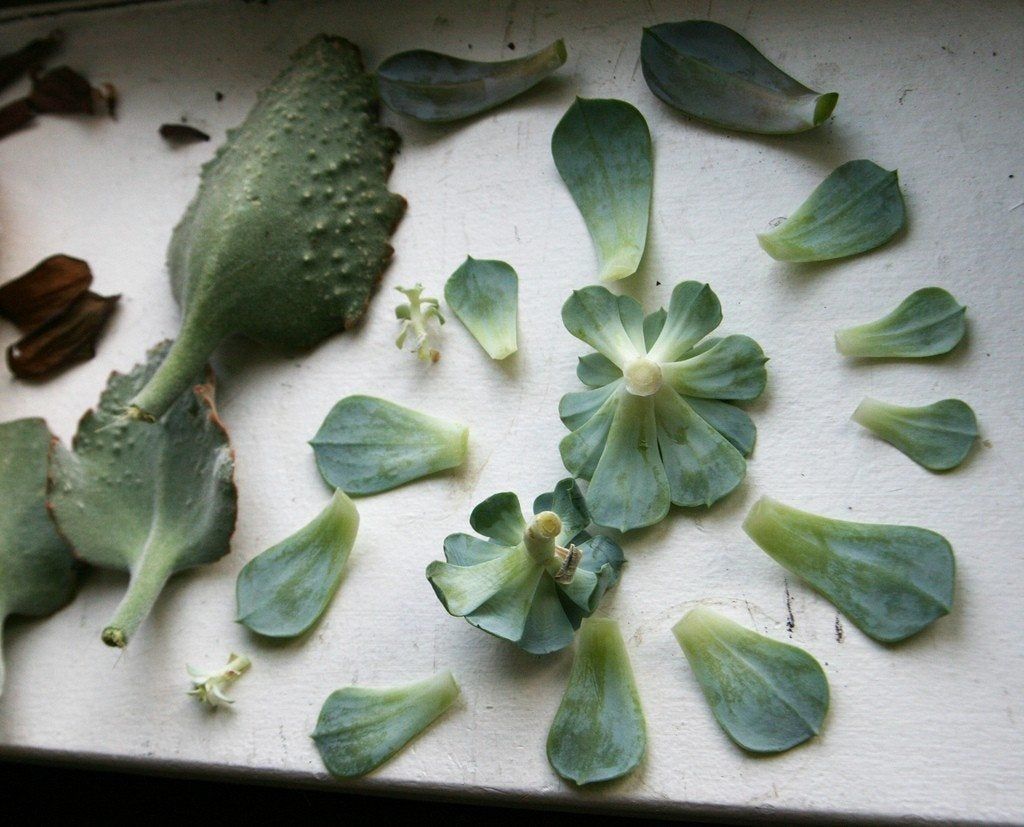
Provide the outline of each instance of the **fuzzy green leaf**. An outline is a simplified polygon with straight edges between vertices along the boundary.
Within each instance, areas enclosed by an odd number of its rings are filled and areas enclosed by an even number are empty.
[[[502,360],[517,350],[517,323],[518,277],[514,269],[504,262],[493,260],[477,260],[467,256],[466,261],[454,272],[445,285],[445,300],[459,319],[493,360]]]
[[[942,471],[954,468],[964,460],[978,436],[977,422],[973,410],[961,400],[947,399],[922,407],[905,407],[865,398],[852,415],[852,419],[892,445],[922,466],[933,471]]]
[[[962,306],[944,288],[928,287],[916,291],[909,296],[893,311],[877,321],[837,331],[835,335],[836,348],[842,355],[854,357],[927,357],[949,352],[960,342],[966,331],[965,315],[966,307]]]

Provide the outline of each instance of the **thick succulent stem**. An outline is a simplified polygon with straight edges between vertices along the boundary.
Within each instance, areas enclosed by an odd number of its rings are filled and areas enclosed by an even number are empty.
[[[561,562],[556,553],[557,549],[556,539],[562,530],[562,523],[558,515],[550,511],[544,511],[534,516],[524,534],[524,544],[532,559],[538,564],[549,568],[554,564],[556,568],[560,567]]]
[[[109,646],[124,648],[140,625],[148,615],[172,572],[167,561],[153,549],[150,553],[143,554],[139,561],[139,565],[132,571],[128,589],[117,609],[113,618],[102,633],[102,640]]]

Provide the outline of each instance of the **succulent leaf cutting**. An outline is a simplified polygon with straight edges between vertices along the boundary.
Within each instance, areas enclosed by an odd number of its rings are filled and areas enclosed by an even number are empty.
[[[424,288],[420,283],[411,288],[395,288],[406,297],[408,301],[397,305],[395,312],[396,317],[400,322],[400,331],[395,344],[400,349],[404,348],[407,341],[411,338],[412,348],[420,360],[435,363],[440,359],[440,352],[431,346],[430,339],[431,334],[430,321],[436,321],[438,326],[445,324],[445,319],[440,311],[438,299],[421,295]]]

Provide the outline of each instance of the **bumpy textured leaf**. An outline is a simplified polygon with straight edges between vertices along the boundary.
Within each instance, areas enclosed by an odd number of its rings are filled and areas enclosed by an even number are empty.
[[[869,636],[884,643],[898,642],[915,634],[952,609],[954,584],[954,555],[949,543],[938,533],[917,527],[852,522],[830,519],[795,509],[763,496],[752,508],[743,526],[747,534],[771,557],[823,594]]]
[[[905,207],[896,172],[886,170],[867,160],[855,160],[844,164],[834,170],[793,214],[771,231],[758,235],[759,244],[773,259],[797,262],[823,261],[850,256],[877,248],[892,238],[905,224]]]
[[[333,692],[324,703],[312,737],[328,771],[337,778],[354,778],[368,773],[391,758],[449,708],[458,695],[459,689],[451,673],[444,671],[422,681],[394,688],[376,689],[351,686]]]
[[[427,475],[459,466],[465,459],[468,441],[468,429],[464,426],[426,415],[379,398],[357,395],[340,400],[332,409],[311,442],[320,473],[328,484],[351,495],[362,495],[382,492]]]
[[[548,734],[547,753],[549,761],[559,775],[580,785],[618,778],[632,772],[643,758],[646,748],[646,725],[628,656],[616,621],[609,618],[591,618],[583,622],[568,684]]]
[[[10,615],[44,616],[55,612],[72,597],[76,583],[72,550],[58,533],[47,511],[46,500],[49,455],[54,438],[42,419],[21,419],[0,424],[0,564],[0,632],[4,621]],[[0,653],[0,692],[3,686],[4,663]]]
[[[393,252],[388,239],[404,210],[405,201],[385,187],[399,137],[377,123],[377,101],[373,79],[364,72],[357,48],[344,39],[319,36],[295,53],[288,68],[261,94],[255,107],[203,171],[199,190],[173,235],[167,255],[173,290],[183,312],[181,332],[162,368],[131,401],[134,416],[160,416],[184,390],[218,344],[230,334],[240,334],[266,344],[290,350],[312,347],[329,335],[358,323]]]
[[[533,87],[564,64],[567,56],[563,40],[557,40],[544,49],[522,58],[498,62],[477,62],[425,50],[416,50],[399,53],[385,60],[378,68],[376,75],[381,99],[393,110],[409,117],[428,122],[449,122],[468,117],[498,106]]]
[[[500,360],[517,351],[517,323],[518,277],[514,269],[505,262],[494,260],[478,260],[468,256],[466,261],[454,272],[445,285],[445,300],[459,319],[493,359]]]
[[[961,400],[947,399],[922,407],[907,407],[865,398],[853,413],[852,419],[894,446],[923,467],[936,471],[950,470],[962,463],[978,436],[977,420],[972,409]]]
[[[228,552],[236,515],[236,491],[233,479],[233,456],[226,433],[213,407],[213,375],[192,377],[193,390],[182,395],[154,425],[124,418],[125,404],[151,377],[168,354],[170,343],[164,343],[150,351],[147,361],[126,374],[113,373],[96,409],[87,412],[80,422],[71,451],[58,446],[53,453],[50,505],[60,530],[84,560],[100,567],[130,571],[129,589],[102,637],[110,645],[125,646],[153,605],[167,579],[175,572],[219,559]]]
[[[652,191],[653,169],[650,133],[646,121],[635,107],[621,100],[577,98],[558,124],[552,136],[552,152],[557,169],[565,182],[584,219],[597,250],[600,262],[599,278],[607,280],[621,279],[636,272],[644,253],[647,235]]]
[[[909,296],[893,311],[877,321],[837,331],[835,335],[836,349],[843,355],[855,357],[927,357],[949,352],[960,342],[966,330],[965,315],[966,307],[960,305],[947,291],[937,287],[928,287],[916,291]]]
[[[829,689],[826,677],[818,662],[804,650],[755,633],[703,606],[690,611],[673,629],[716,719],[729,736],[744,749],[759,753],[781,753],[818,734],[829,705]]]
[[[653,93],[666,103],[693,117],[727,129],[764,134],[787,134],[801,132],[818,126],[830,116],[838,100],[837,93],[818,93],[800,83],[774,65],[749,42],[730,28],[710,21],[690,20],[681,22],[660,24],[644,29],[641,45],[641,61],[645,80]]]
[[[339,489],[330,503],[314,520],[294,534],[249,561],[239,574],[236,585],[237,620],[253,631],[265,636],[281,638],[294,637],[307,631],[322,615],[337,589],[358,529],[359,516],[353,502]]]

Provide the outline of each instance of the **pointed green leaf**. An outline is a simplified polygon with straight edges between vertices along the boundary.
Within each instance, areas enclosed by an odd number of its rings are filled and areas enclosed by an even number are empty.
[[[954,583],[954,555],[949,543],[939,534],[922,528],[893,525],[859,523],[830,519],[789,507],[763,496],[752,508],[743,526],[747,534],[768,554],[830,600],[866,634],[879,641],[891,644],[912,636],[952,609]]]
[[[382,492],[433,473],[457,467],[464,462],[468,443],[468,430],[465,426],[429,416],[376,397],[357,395],[343,398],[334,406],[311,442],[320,473],[328,484],[351,495],[362,495]]]
[[[662,320],[656,317],[649,322],[653,334],[653,325],[658,325],[659,333],[654,343],[649,346],[649,357],[660,362],[672,362],[681,357],[702,339],[718,327],[722,320],[721,304],[709,285],[694,281],[686,281],[679,284],[673,289],[668,310]]]
[[[445,284],[445,299],[455,314],[489,355],[497,361],[517,351],[517,321],[518,277],[514,269],[505,262],[493,260],[477,260],[467,256],[466,261],[454,272]]]
[[[376,689],[351,686],[333,692],[324,703],[312,736],[326,768],[334,776],[340,778],[360,777],[385,763],[447,710],[459,695],[459,689],[450,671],[443,671],[425,680],[397,687]]]
[[[729,736],[742,748],[757,753],[779,753],[804,742],[819,732],[829,704],[829,690],[826,676],[817,661],[804,650],[755,633],[706,608],[699,607],[690,611],[673,629],[716,719]]]
[[[249,561],[239,574],[236,585],[237,620],[251,630],[265,636],[279,638],[295,637],[305,632],[319,619],[337,590],[358,529],[359,517],[353,502],[339,489],[327,507],[310,523],[288,538]]]
[[[621,100],[577,98],[557,126],[552,137],[552,152],[556,166],[584,219],[597,250],[600,261],[600,278],[607,280],[621,279],[635,273],[643,256],[647,235],[652,189],[653,169],[650,133],[645,120],[635,107]]]
[[[765,134],[791,134],[817,127],[830,116],[838,100],[837,93],[818,93],[801,84],[773,64],[741,35],[725,26],[711,21],[690,20],[681,22],[660,24],[644,29],[641,45],[641,61],[645,80],[654,94],[666,103],[697,119],[728,129]]]
[[[886,170],[867,160],[855,160],[844,164],[833,171],[792,215],[771,231],[758,235],[759,244],[772,258],[783,261],[806,262],[830,260],[854,255],[877,248],[892,238],[905,224],[905,207],[896,172]]]
[[[936,471],[950,470],[962,463],[978,436],[977,422],[973,410],[961,400],[947,399],[922,407],[904,407],[865,397],[852,415],[852,419],[892,445],[923,467]]]
[[[642,354],[627,330],[620,311],[629,305],[620,304],[619,298],[603,287],[593,285],[573,292],[563,305],[561,313],[563,324],[572,335],[587,343],[619,368]]]
[[[966,330],[965,317],[966,307],[962,306],[946,291],[936,286],[917,290],[909,296],[893,311],[877,321],[837,331],[835,335],[836,349],[843,355],[854,357],[924,357],[942,354],[952,350],[962,339]]]
[[[470,514],[470,524],[477,532],[506,546],[514,546],[521,541],[526,524],[517,495],[511,492],[502,492],[491,496],[477,505]]]
[[[547,746],[548,760],[559,775],[580,785],[609,780],[627,775],[638,766],[646,751],[646,725],[628,656],[616,621],[609,618],[591,618],[583,623],[569,681],[548,735]]]
[[[455,121],[493,108],[527,91],[562,66],[568,58],[564,42],[560,39],[541,50],[522,58],[498,62],[477,62],[425,50],[406,51],[389,57],[377,69],[377,84],[382,99],[392,110],[421,121],[439,123]]]
[[[567,470],[576,477],[588,480],[592,479],[602,455],[607,445],[609,436],[619,405],[626,396],[625,392],[618,392],[614,389],[592,416],[563,438],[559,445],[560,455]],[[570,399],[563,398],[560,404],[560,412],[565,414],[563,421],[567,426],[576,425],[579,420],[575,415],[583,410],[573,404],[580,399],[570,395]]]
[[[763,392],[768,377],[764,366],[767,360],[760,346],[751,338],[741,335],[731,335],[717,341],[714,345],[698,354],[684,360],[663,365],[665,382],[680,394],[705,398],[731,400],[748,400],[756,398]]]
[[[606,357],[599,353],[592,353],[579,357],[577,368],[577,376],[582,383],[592,388],[600,387],[613,382],[622,377],[622,370]]]
[[[593,418],[596,413],[602,408],[612,395],[622,387],[622,382],[614,381],[603,387],[592,388],[585,391],[565,394],[559,402],[559,415],[566,427],[573,429],[580,428]]]

